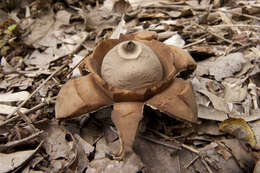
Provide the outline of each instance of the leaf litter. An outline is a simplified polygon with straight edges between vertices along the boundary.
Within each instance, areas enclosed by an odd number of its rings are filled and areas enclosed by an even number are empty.
[[[256,160],[257,146],[259,142],[259,66],[259,57],[260,53],[258,40],[259,30],[259,4],[255,1],[211,1],[207,0],[197,1],[193,0],[175,1],[162,0],[158,1],[121,0],[111,3],[99,1],[68,1],[60,2],[35,0],[16,5],[13,10],[0,3],[0,48],[1,52],[0,81],[0,100],[1,104],[0,121],[0,142],[6,149],[1,151],[0,159],[13,160],[18,158],[19,153],[23,153],[15,163],[6,163],[3,172],[11,171],[15,169],[46,172],[68,170],[82,172],[117,172],[121,169],[125,172],[136,172],[140,170],[152,172],[252,172]],[[80,75],[79,71],[75,72],[78,63],[92,52],[96,44],[100,41],[107,38],[118,38],[120,34],[144,30],[156,31],[160,40],[172,45],[178,45],[188,51],[197,62],[197,69],[190,78],[197,96],[198,110],[198,116],[203,123],[191,126],[182,122],[161,116],[163,113],[145,108],[144,118],[134,147],[138,154],[130,156],[126,161],[115,161],[105,158],[107,149],[112,150],[118,147],[118,141],[114,131],[108,130],[112,125],[109,115],[111,110],[105,109],[104,113],[106,117],[92,115],[88,118],[81,117],[74,120],[76,131],[66,130],[61,125],[53,123],[55,119],[54,100],[61,86],[69,79]],[[232,119],[240,119],[239,123],[225,123],[225,130],[217,127],[217,123],[224,123]],[[114,136],[111,140],[106,140],[101,129],[105,130],[104,134]],[[49,135],[35,135],[40,129]],[[181,147],[183,150],[173,150],[168,146]],[[250,134],[249,142],[245,139],[245,134]],[[46,142],[41,145],[42,138]],[[251,146],[244,145],[250,142]],[[260,168],[256,166],[255,171]]]

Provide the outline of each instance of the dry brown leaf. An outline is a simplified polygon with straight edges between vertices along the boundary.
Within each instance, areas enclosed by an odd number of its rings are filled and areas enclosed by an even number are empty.
[[[41,143],[35,150],[31,150],[19,151],[12,153],[8,154],[0,153],[0,172],[3,173],[13,171],[17,168],[21,166],[27,161],[37,152],[41,145]]]
[[[213,75],[218,81],[224,78],[232,76],[237,72],[241,71],[244,63],[246,62],[242,53],[233,53],[235,54],[230,54],[227,56],[219,57],[215,62],[210,65],[209,70],[210,75]]]
[[[246,98],[247,94],[247,88],[245,85],[244,87],[233,85],[228,84],[226,85],[225,86],[225,95],[224,97],[226,102],[231,103],[240,103]]]
[[[21,76],[17,74],[10,74],[5,76],[5,80],[0,81],[0,88],[4,89],[11,88],[19,87],[19,89],[24,90],[31,86],[32,86],[33,80],[32,78],[26,78],[23,76]]]
[[[75,55],[74,54],[72,61],[72,62],[69,66],[71,67],[69,68],[73,68],[79,63],[81,62],[84,57],[85,56]],[[74,77],[78,77],[82,76],[82,74],[79,68],[77,68],[73,70],[71,77],[73,78]]]
[[[69,167],[74,161],[77,155],[77,153],[75,150],[75,142],[72,136],[64,129],[57,124],[57,123],[53,122],[45,127],[46,129],[45,134],[43,134],[44,141],[43,146],[45,148],[46,152],[49,156],[49,160],[53,166],[52,169],[55,172],[63,170]]]
[[[185,3],[192,7],[194,9],[199,10],[203,10],[209,8],[210,4],[210,0],[203,0],[199,1],[195,0],[188,0],[190,1],[186,1]]]
[[[225,172],[226,173],[235,173],[233,172],[240,173],[244,173],[243,169],[240,168],[235,157],[230,157],[230,152],[229,148],[226,147],[215,142],[213,142],[200,149],[201,154],[205,156],[204,157],[205,160],[212,170],[216,170],[217,173]]]
[[[110,37],[110,39],[119,39],[119,38],[121,34],[126,34],[127,33],[126,24],[125,20],[122,18],[118,25],[115,29]]]
[[[132,6],[134,10],[135,9],[139,7],[149,7],[153,6],[155,7],[159,7],[163,5],[165,5],[171,3],[171,1],[169,0],[128,0],[131,6],[131,8]]]
[[[241,34],[241,30],[240,32],[239,28],[235,27],[232,27],[233,24],[231,18],[232,20],[232,16],[233,15],[222,12],[219,11],[218,13],[221,17],[223,22],[232,26],[230,27],[234,33],[235,33]]]
[[[52,36],[48,36],[48,35],[44,38],[46,38],[46,40],[41,40],[39,44],[44,45],[46,44],[48,48],[43,52],[40,52],[37,50],[34,51],[31,56],[25,58],[25,64],[35,66],[39,68],[48,69],[50,63],[58,59],[71,53],[80,46],[81,46],[82,42],[86,39],[88,33],[84,32],[80,32],[80,33],[70,36],[72,35],[59,35],[59,37],[63,37],[61,39],[55,38]],[[52,37],[50,38],[55,39],[53,42],[49,40],[46,37]],[[55,31],[56,30],[52,31],[55,32]]]
[[[121,19],[122,18],[120,14],[112,13],[108,11],[108,10],[104,8],[101,8],[97,10],[92,10],[88,13],[87,13],[83,11],[82,19],[86,20],[86,24],[87,30],[95,30],[97,34],[98,33],[101,32],[105,29],[110,28],[117,26]]]
[[[7,105],[3,104],[0,104],[0,114],[2,114],[7,115],[11,113],[15,110],[16,110],[17,107]],[[23,113],[28,111],[29,110],[25,108],[21,108],[20,111]]]
[[[76,169],[80,172],[82,172],[88,167],[90,155],[94,152],[95,148],[91,145],[88,143],[77,134],[74,134],[75,140],[76,142],[77,156],[76,164],[73,164],[77,167],[73,169],[75,170]]]
[[[222,111],[219,111],[215,109],[206,107],[201,105],[199,105],[198,108],[198,117],[202,119],[212,120],[219,121],[223,121],[227,119],[228,119],[228,118],[227,114]]]
[[[198,134],[201,135],[223,135],[223,132],[220,131],[218,125],[216,121],[207,121],[205,122],[199,126],[198,130]]]
[[[221,81],[224,78],[235,76],[235,72],[236,73],[240,72],[243,68],[243,67],[246,62],[246,61],[242,53],[234,53],[226,56],[218,57],[214,62],[212,61],[207,61],[209,60],[199,63],[198,64],[198,68],[196,72],[198,76],[205,75],[210,75],[214,76],[217,81]]]
[[[45,36],[49,31],[53,25],[54,23],[54,14],[51,12],[47,14],[49,15],[45,15],[38,19],[36,21],[33,25],[30,26],[31,34],[25,38],[25,44],[30,45],[32,45]]]
[[[0,94],[0,102],[13,102],[26,100],[30,94],[30,93],[26,91],[22,91],[20,92],[10,93]]]
[[[91,161],[89,166],[86,172],[87,173],[91,173],[95,172],[100,173],[98,172],[107,173],[135,173],[139,171],[143,168],[143,164],[139,157],[136,154],[132,153],[124,162],[114,161],[116,160],[112,160],[105,158]]]
[[[236,161],[243,170],[243,171],[247,173],[251,173],[253,170],[255,162],[253,157],[252,154],[253,153],[250,153],[246,147],[237,140],[235,139],[227,139],[220,141],[223,143],[231,150],[232,154],[234,157]],[[236,172],[235,170],[234,172]]]
[[[206,90],[199,90],[199,92],[207,96],[212,103],[214,108],[220,111],[222,111],[226,113],[229,113],[230,111],[228,106],[225,100],[224,99],[224,98],[219,97]]]
[[[177,34],[177,32],[171,31],[167,31],[159,33],[158,34],[158,40],[160,41],[164,41],[169,38],[176,34]]]
[[[176,155],[172,156],[171,153],[176,152],[176,150],[169,148],[166,147],[162,145],[155,144],[144,139],[140,137],[138,137],[135,144],[135,150],[142,160],[145,166],[143,172],[156,173],[162,172],[169,173],[181,173],[179,169],[179,157],[181,157],[181,154]],[[159,141],[159,138],[154,140]],[[171,145],[175,145],[177,144],[173,144]]]
[[[5,57],[2,57],[1,60],[1,64],[3,72],[7,74],[9,73],[16,72],[16,69],[13,67],[7,62]]]

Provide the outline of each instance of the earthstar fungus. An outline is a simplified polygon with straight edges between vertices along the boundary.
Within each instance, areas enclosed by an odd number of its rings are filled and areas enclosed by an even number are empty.
[[[196,123],[197,119],[197,107],[193,90],[190,82],[176,77],[180,72],[187,70],[193,71],[196,67],[196,63],[188,53],[181,49],[173,46],[166,45],[156,40],[157,33],[145,31],[136,33],[123,35],[118,39],[106,39],[100,43],[86,60],[81,67],[86,68],[90,74],[77,78],[69,80],[61,89],[58,95],[55,108],[57,119],[67,118],[80,115],[84,113],[95,111],[106,106],[113,105],[113,109],[111,117],[119,133],[121,148],[119,152],[113,157],[118,158],[122,158],[125,152],[131,151],[138,128],[139,123],[142,118],[144,104],[161,111],[172,117]]]

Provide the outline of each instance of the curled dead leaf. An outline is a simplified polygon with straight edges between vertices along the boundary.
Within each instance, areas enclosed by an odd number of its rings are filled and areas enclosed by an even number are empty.
[[[185,70],[193,71],[196,67],[196,63],[188,53],[181,49],[173,46],[166,45],[156,40],[157,36],[156,32],[150,32],[147,31],[123,35],[118,39],[108,39],[101,42],[83,64],[80,68],[87,68],[90,74],[85,76],[70,80],[62,87],[59,93],[56,104],[56,119],[67,118],[83,114],[88,112],[95,111],[105,106],[114,105],[114,109],[112,113],[112,119],[119,132],[121,146],[121,150],[115,157],[123,158],[125,151],[131,151],[138,128],[139,123],[142,118],[143,106],[148,105],[153,108],[161,110],[170,116],[196,123],[197,121],[197,106],[194,93],[190,82],[177,78],[176,75]],[[151,58],[153,59],[155,65],[151,65]],[[135,65],[141,61],[142,65]],[[153,68],[158,69],[153,72]]]
[[[255,146],[257,142],[256,141],[255,135],[252,129],[251,128],[244,119],[240,118],[230,118],[220,123],[219,128],[221,131],[226,132],[247,143],[251,145],[251,146]]]

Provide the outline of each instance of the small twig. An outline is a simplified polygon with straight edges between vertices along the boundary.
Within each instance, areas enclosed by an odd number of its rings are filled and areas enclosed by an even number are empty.
[[[6,143],[7,144],[1,144],[0,146],[0,150],[6,149],[8,148],[17,146],[23,144],[29,140],[33,139],[37,137],[45,131],[40,131],[38,132],[37,132],[31,135],[20,140],[18,140]]]
[[[25,103],[35,95],[48,81],[55,75],[69,64],[66,63],[64,64],[59,68],[55,71],[46,79],[45,80],[39,87],[38,85],[38,88],[31,93],[29,97],[25,100],[11,113],[7,116],[8,119],[12,117],[18,110],[20,110],[21,107],[25,105]]]
[[[50,120],[46,118],[43,118],[43,119],[33,122],[34,125],[44,124],[43,123],[47,124]],[[20,124],[25,128],[29,127],[28,126],[28,125],[24,123]]]
[[[254,45],[253,43],[248,43],[248,44],[238,47],[230,51],[229,53],[237,52],[243,49],[247,48],[251,46],[255,46]]]
[[[27,124],[28,125],[29,125],[36,133],[37,129],[33,124],[30,118],[18,110],[17,109],[17,113]]]
[[[179,154],[175,157],[177,157],[176,160],[177,158],[178,168],[178,172],[181,172],[181,166],[180,161]]]
[[[80,60],[76,65],[67,72],[64,76],[68,76],[70,74],[83,62],[88,56],[86,56]]]
[[[232,41],[221,36],[213,32],[208,29],[207,29],[204,27],[196,23],[193,23],[193,24],[202,29],[206,31],[212,35],[224,41],[233,45],[234,44],[233,41]],[[243,45],[241,43],[238,44]]]
[[[1,123],[0,122],[0,127],[5,125],[9,123],[18,119],[19,118],[21,117],[18,115],[17,115],[13,117],[8,119]]]
[[[157,144],[167,147],[173,149],[181,150],[183,148],[169,144],[163,143],[159,141],[155,140],[145,136],[139,135],[141,137],[146,140],[154,143]]]
[[[213,173],[213,172],[206,161],[202,158],[201,159],[201,160],[204,165],[207,169],[209,173]]]
[[[28,110],[24,112],[25,115],[29,114],[43,107],[44,106],[50,104],[46,102],[43,103],[41,103]],[[18,119],[19,118],[21,117],[18,115],[16,115],[14,116],[13,117],[8,119],[1,123],[0,122],[0,127],[5,125]]]
[[[237,27],[245,27],[256,28],[260,28],[260,26],[258,25],[253,25],[239,24],[229,25],[231,24],[223,24],[219,25],[212,26],[213,28],[226,27],[234,27],[232,26]]]
[[[196,150],[196,149],[189,146],[185,144],[181,144],[182,147],[198,155],[200,155],[200,154],[199,150]]]
[[[186,169],[192,165],[200,156],[198,154],[196,157],[191,160],[188,164],[184,165],[185,170]]]
[[[103,133],[102,135],[101,135],[93,142],[92,146],[96,144],[99,140],[101,140],[102,137],[104,137]]]
[[[187,48],[195,45],[203,42],[207,39],[204,38],[202,39],[201,39],[195,42],[188,44],[184,46],[183,45],[183,49],[186,49]]]
[[[199,150],[197,150],[185,144],[181,143],[175,139],[172,139],[176,142],[181,145],[181,148],[182,147],[198,155],[200,154]],[[167,140],[171,140],[172,138],[169,137],[159,132],[152,129],[147,129],[162,137]],[[158,141],[152,141],[150,140],[154,140],[153,139],[145,137],[146,136],[143,136],[139,135],[143,138],[149,140],[152,142],[157,143]],[[159,142],[158,144],[165,144],[163,143]],[[178,148],[181,149],[179,146]]]
[[[223,10],[218,10],[220,9],[214,10],[214,9],[211,11],[218,11],[226,13],[230,13],[233,14],[238,15],[252,19],[254,19],[260,21],[260,18],[258,17],[246,14],[243,14],[238,12]]]
[[[32,108],[24,112],[24,114],[29,114],[36,111],[45,106],[51,103],[45,102],[41,103],[40,103]]]
[[[148,130],[163,138],[168,140],[169,138],[170,140],[170,137],[164,134],[150,128],[147,128],[147,130]]]

